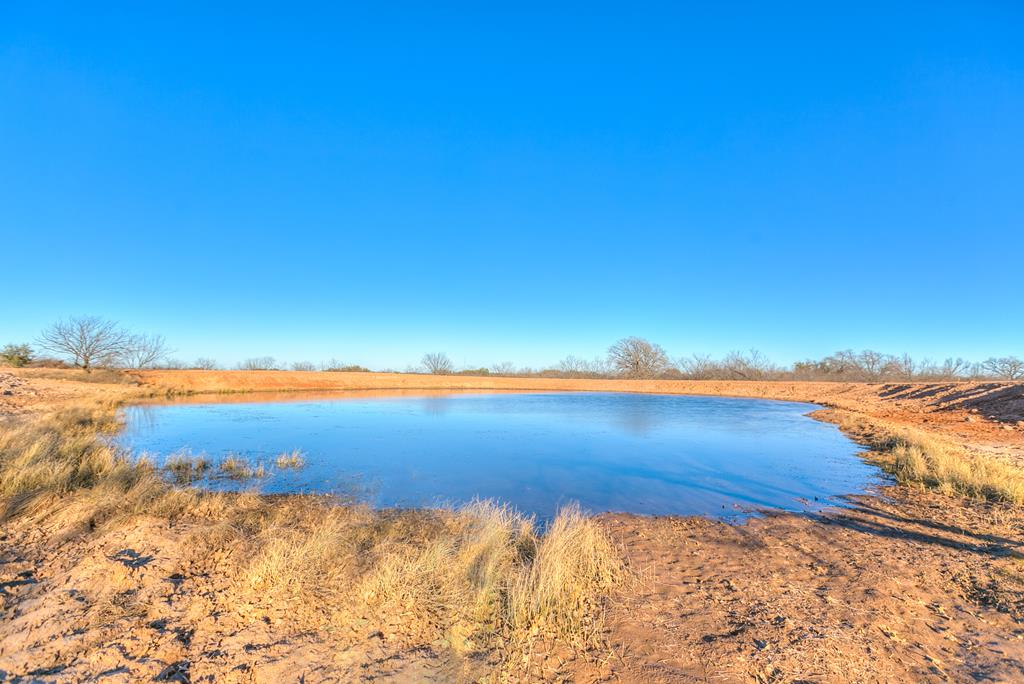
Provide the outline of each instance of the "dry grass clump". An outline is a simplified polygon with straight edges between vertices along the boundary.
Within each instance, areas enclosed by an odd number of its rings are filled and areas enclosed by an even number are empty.
[[[578,642],[579,646],[589,646],[596,635],[595,610],[602,596],[615,586],[623,577],[622,561],[604,531],[591,519],[582,514],[578,506],[572,505],[562,509],[541,539],[531,563],[520,571],[509,589],[507,618],[514,633],[523,634],[538,630],[551,632],[560,637]]]
[[[550,637],[582,650],[597,644],[604,596],[628,574],[622,560],[601,528],[572,505],[563,509],[542,535],[532,520],[503,505],[488,501],[475,502],[454,511],[372,511],[362,506],[340,506],[308,497],[290,497],[271,512],[231,527],[241,540],[239,579],[248,599],[254,594],[272,601],[318,598],[322,623],[311,627],[364,625],[363,630],[402,631],[409,644],[425,643],[465,653],[502,651],[509,662],[517,662],[535,637]]]
[[[843,429],[860,438],[876,450],[873,459],[902,484],[915,484],[933,488],[948,495],[958,495],[976,499],[1024,505],[1024,471],[1001,459],[956,445],[921,430],[845,416],[841,422]]]
[[[305,464],[305,456],[301,450],[296,449],[289,452],[285,452],[278,455],[275,460],[275,464],[278,469],[301,469]]]
[[[210,471],[212,464],[204,455],[195,456],[185,453],[177,453],[168,457],[164,464],[164,470],[168,472],[176,484],[190,484],[202,478]]]
[[[221,461],[218,468],[221,475],[233,480],[242,480],[257,479],[265,477],[267,475],[265,466],[261,463],[254,465],[244,458],[236,455],[230,455]]]
[[[1024,504],[1024,472],[1017,468],[996,458],[983,456],[950,445],[925,435],[905,435],[897,438],[890,452],[891,464],[888,469],[902,482],[918,482],[948,494],[956,494],[973,498],[1019,505]]]
[[[378,520],[372,533],[349,526],[343,534],[345,547],[363,548],[367,563],[348,566],[355,583],[352,599],[377,613],[415,615],[424,631],[441,632],[447,645],[465,653],[493,645],[498,637],[504,650],[519,653],[523,645],[538,634],[560,638],[584,649],[596,643],[602,597],[626,575],[622,560],[601,528],[572,505],[559,512],[545,534],[539,534],[532,520],[501,504],[480,500],[452,512],[432,514],[431,518],[414,521],[414,527]]]
[[[248,587],[257,593],[283,597],[337,597],[339,588],[352,576],[358,563],[362,561],[361,552],[370,544],[373,531],[374,514],[366,507],[338,505],[328,497],[290,496],[279,499],[274,506],[253,509],[247,518],[233,522],[233,531],[246,541],[248,559],[241,568],[240,576]]]
[[[538,543],[532,521],[504,506],[489,502],[474,502],[457,511],[443,514],[432,529],[422,524],[420,540],[399,526],[382,530],[376,540],[373,566],[362,576],[358,593],[367,604],[385,609],[404,609],[429,618],[432,622],[450,627],[460,623],[474,623],[485,629],[495,630],[504,623],[508,589],[519,569],[531,562]]]

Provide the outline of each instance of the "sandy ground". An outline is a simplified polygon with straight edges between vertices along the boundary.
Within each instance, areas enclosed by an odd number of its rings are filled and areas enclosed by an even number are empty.
[[[607,515],[600,517],[639,577],[612,597],[607,609],[603,648],[581,655],[541,644],[512,679],[527,681],[731,682],[1024,681],[1024,512],[1004,506],[964,501],[904,487],[888,487],[875,496],[856,497],[849,508],[812,515],[771,514],[736,526],[700,518]],[[240,603],[221,570],[230,559],[203,556],[190,538],[190,526],[143,518],[132,527],[61,541],[60,531],[9,523],[0,530],[0,681],[22,674],[25,681],[237,681],[470,681],[487,672],[487,660],[462,660],[443,648],[415,649],[399,623],[382,633],[362,634],[357,623],[344,634],[300,632],[301,613],[320,609],[314,605],[263,605],[257,596]],[[734,395],[806,401],[935,432],[1020,463],[1024,448],[1024,384],[870,385],[866,384],[606,381],[315,373],[149,372],[134,375],[129,383],[75,382],[72,373],[0,370],[0,414],[15,416],[87,396],[114,398],[140,391],[159,393],[169,388],[206,391],[502,389],[627,391]]]

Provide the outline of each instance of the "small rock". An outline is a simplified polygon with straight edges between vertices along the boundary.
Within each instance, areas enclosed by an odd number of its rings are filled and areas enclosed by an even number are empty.
[[[969,415],[965,417],[965,422],[975,422],[976,420],[973,416]]]

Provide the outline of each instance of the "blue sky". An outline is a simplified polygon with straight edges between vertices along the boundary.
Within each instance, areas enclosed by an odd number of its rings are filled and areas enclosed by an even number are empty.
[[[0,343],[33,339],[44,325],[66,314],[99,314],[166,337],[181,359],[212,355],[226,365],[255,354],[290,360],[337,358],[374,367],[404,368],[429,350],[446,350],[458,365],[551,364],[566,355],[598,356],[618,337],[641,334],[663,344],[673,356],[756,347],[782,362],[852,347],[930,356],[1024,354],[1024,10],[1019,3],[964,2],[765,6],[715,3],[696,9],[676,4],[517,3],[509,6],[393,4],[384,9],[312,4],[154,7],[152,3],[5,3],[0,12]]]

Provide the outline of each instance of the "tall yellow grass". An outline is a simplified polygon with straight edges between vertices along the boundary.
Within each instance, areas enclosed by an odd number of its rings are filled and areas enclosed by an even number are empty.
[[[861,439],[874,450],[871,458],[903,484],[925,486],[949,495],[963,496],[975,499],[1024,505],[1024,471],[999,457],[963,447],[925,431],[852,415],[843,415],[839,425],[846,431]]]

